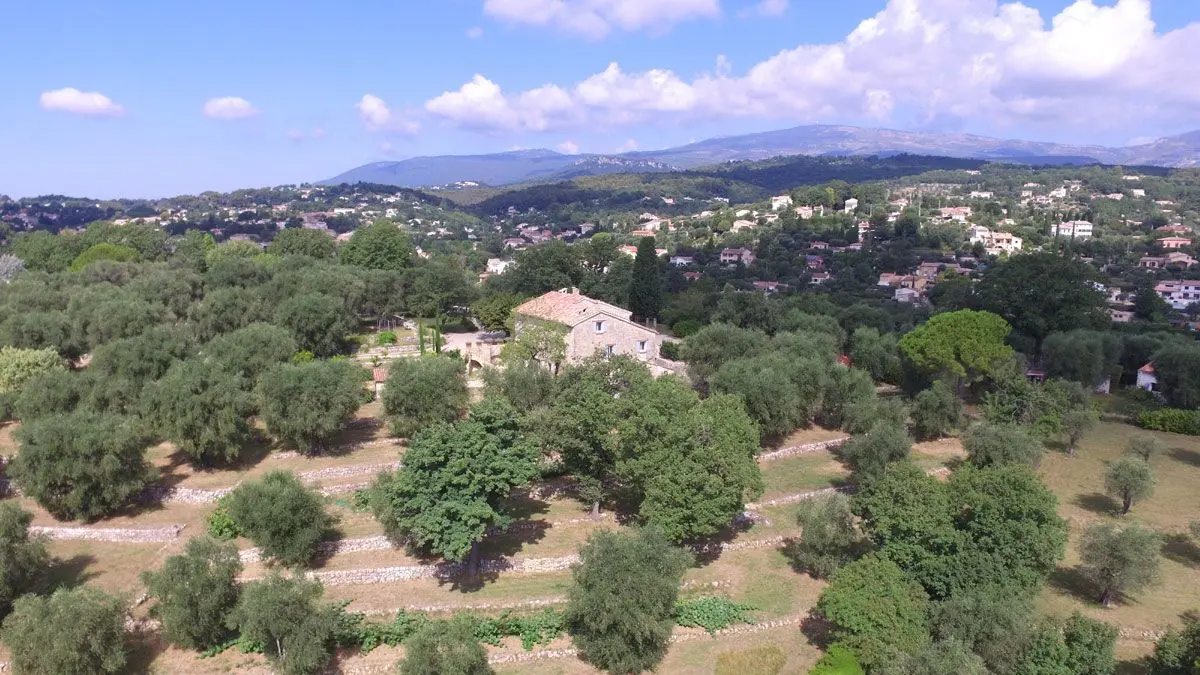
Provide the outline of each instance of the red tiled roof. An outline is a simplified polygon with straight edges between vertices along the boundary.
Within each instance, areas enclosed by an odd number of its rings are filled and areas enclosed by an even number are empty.
[[[537,298],[530,300],[514,309],[514,313],[573,326],[599,311],[603,311],[615,317],[628,320],[631,312],[604,302],[579,294],[577,290],[571,292],[565,291],[551,291]]]

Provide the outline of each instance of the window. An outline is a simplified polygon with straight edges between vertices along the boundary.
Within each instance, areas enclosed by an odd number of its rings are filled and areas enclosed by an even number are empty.
[[[605,355],[610,357],[614,355],[615,351],[615,345],[606,345],[605,350]]]
[[[594,329],[597,334],[605,333],[607,327],[605,321],[594,321]]]
[[[637,342],[637,350],[639,353],[643,353],[647,351],[647,341],[643,340]]]

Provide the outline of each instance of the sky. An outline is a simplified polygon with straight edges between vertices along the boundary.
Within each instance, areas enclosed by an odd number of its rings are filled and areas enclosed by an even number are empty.
[[[1200,127],[1200,0],[683,0],[346,0],[342,3],[284,0],[210,0],[192,3],[139,0],[10,0],[0,12],[5,27],[0,53],[0,193],[15,197],[49,194],[96,197],[157,197],[322,180],[362,164],[424,155],[488,153],[521,148],[552,148],[567,153],[605,153],[669,147],[703,139],[815,123],[977,133],[1009,138],[1112,145],[1139,143]]]

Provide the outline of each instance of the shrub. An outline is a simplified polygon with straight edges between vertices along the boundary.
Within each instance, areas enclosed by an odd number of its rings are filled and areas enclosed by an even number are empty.
[[[729,598],[709,596],[683,601],[677,602],[674,614],[675,621],[679,626],[704,628],[711,636],[720,630],[735,624],[753,624],[747,613],[755,609],[752,605],[734,603]]]
[[[1137,417],[1137,422],[1140,427],[1150,430],[1190,435],[1200,435],[1200,411],[1166,408],[1161,410],[1151,411],[1142,411]]]
[[[665,359],[677,361],[681,360],[680,348],[680,344],[675,342],[665,341],[661,344],[660,353],[661,357]]]
[[[377,336],[377,344],[380,346],[388,346],[396,344],[398,340],[397,334],[392,331],[382,331]]]
[[[207,529],[209,534],[217,540],[229,540],[239,537],[244,533],[242,529],[230,514],[225,498],[222,498],[217,507],[209,516],[207,522]]]
[[[864,675],[864,670],[853,653],[845,647],[839,644],[833,644],[815,666],[809,675]]]

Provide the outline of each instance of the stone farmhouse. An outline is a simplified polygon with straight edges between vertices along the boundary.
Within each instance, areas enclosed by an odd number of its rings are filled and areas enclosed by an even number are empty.
[[[652,364],[658,359],[663,338],[658,332],[631,320],[631,312],[607,303],[580,294],[576,288],[548,292],[513,309],[515,334],[518,338],[526,327],[537,321],[549,322],[566,327],[567,363],[576,363],[597,355],[625,355]]]

